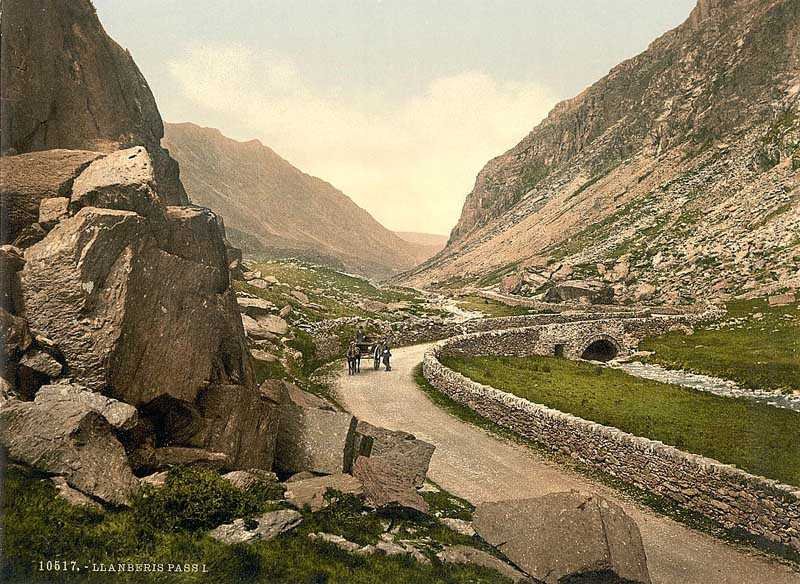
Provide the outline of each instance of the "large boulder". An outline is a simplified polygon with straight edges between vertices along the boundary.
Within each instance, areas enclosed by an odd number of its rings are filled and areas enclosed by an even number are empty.
[[[178,176],[178,165],[160,145],[164,132],[163,124],[151,91],[129,53],[112,40],[104,31],[90,0],[4,0],[1,27],[3,49],[0,55],[0,72],[3,82],[3,113],[0,134],[0,152],[5,153],[12,149],[19,153],[61,148],[108,152],[139,145],[145,147],[151,154],[159,194],[170,204],[186,204],[188,200]]]
[[[97,207],[133,211],[141,215],[149,216],[159,211],[163,205],[155,190],[155,177],[150,157],[144,147],[139,146],[114,152],[91,163],[74,181],[70,199],[70,207],[74,209],[85,207]]]
[[[33,402],[7,401],[0,410],[0,443],[6,449],[11,460],[29,465],[40,471],[62,476],[70,486],[96,498],[117,505],[127,504],[138,484],[132,472],[122,445],[115,437],[112,427],[105,418],[86,404],[58,392],[51,392]]]
[[[610,304],[613,300],[613,289],[601,282],[589,280],[567,280],[550,288],[545,295],[544,299],[549,302],[585,302],[593,304]]]
[[[38,390],[34,402],[45,404],[55,401],[69,401],[96,412],[105,418],[114,429],[120,431],[132,430],[138,422],[138,412],[136,408],[130,405],[87,390],[79,385],[71,384],[57,384],[55,385],[45,385]]]
[[[248,521],[244,519],[235,519],[232,523],[221,525],[209,532],[209,536],[225,544],[250,543],[261,540],[266,541],[293,529],[302,523],[302,515],[294,510],[279,510],[265,513]]]
[[[103,155],[97,152],[59,149],[11,156],[0,157],[0,232],[3,245],[14,241],[23,229],[39,221],[40,205],[45,199],[59,197],[68,197],[74,180],[92,162]],[[6,140],[4,126],[2,140]],[[3,124],[6,121],[4,108]],[[3,61],[5,61],[5,51],[3,51]]]
[[[395,431],[375,426],[362,420],[358,422],[356,429],[356,443],[355,450],[360,454],[384,460],[399,474],[404,476],[417,487],[421,487],[424,483],[435,446],[429,443],[416,439],[414,435],[401,431]],[[369,446],[360,446],[369,438]]]
[[[0,309],[7,311],[12,314],[20,314],[23,309],[22,295],[18,272],[23,268],[25,261],[21,251],[13,246],[9,245],[0,245]]]
[[[66,359],[71,375],[92,391],[101,391],[138,406],[166,394],[191,403],[212,378],[237,383],[252,383],[252,374],[241,328],[232,315],[238,314],[233,291],[219,292],[216,270],[159,249],[145,218],[130,211],[86,207],[72,217],[59,223],[42,241],[25,251],[26,264],[21,273],[27,317],[33,328],[43,332],[56,343]]]
[[[350,471],[354,455],[356,419],[348,413],[324,409],[311,397],[307,398],[301,394],[287,392],[280,407],[280,427],[278,435],[275,456],[275,468],[283,474],[293,474],[298,472],[307,471],[323,474],[331,474]]]
[[[445,547],[442,551],[437,554],[438,559],[444,563],[479,566],[493,570],[512,581],[517,583],[528,582],[532,582],[526,575],[510,565],[484,551],[478,549],[473,547],[462,545],[453,545]]]
[[[332,475],[289,481],[285,483],[286,490],[284,498],[292,505],[299,509],[307,507],[313,512],[323,508],[328,504],[324,496],[329,490],[359,496],[363,495],[363,488],[361,482],[350,474],[339,473]]]
[[[201,392],[196,403],[201,418],[200,427],[189,440],[189,444],[211,450],[224,453],[231,458],[230,467],[238,469],[272,469],[276,440],[279,434],[279,411],[275,405],[262,397],[258,390],[250,386],[212,384]]]
[[[205,449],[174,446],[167,446],[158,448],[146,447],[139,448],[130,454],[130,463],[139,474],[165,470],[175,466],[195,466],[204,468],[221,469],[230,465],[230,457],[223,453],[210,451]]]
[[[400,507],[426,513],[430,510],[428,504],[416,490],[413,483],[407,477],[400,474],[386,461],[379,458],[368,458],[360,455],[353,465],[353,476],[361,482],[367,502],[377,508],[392,507]]]
[[[587,581],[598,584],[616,584],[620,582],[646,584],[651,582],[639,529],[633,520],[617,505],[599,496],[566,491],[532,499],[479,504],[474,514],[474,528],[483,539],[495,546],[516,565],[534,578],[549,584],[556,584],[567,581]]]

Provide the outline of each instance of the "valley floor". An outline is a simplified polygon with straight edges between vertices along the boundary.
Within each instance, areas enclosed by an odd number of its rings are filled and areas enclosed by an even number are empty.
[[[776,584],[800,584],[800,574],[779,563],[690,528],[631,501],[610,487],[553,462],[526,446],[502,439],[452,416],[435,405],[417,385],[413,372],[430,344],[394,349],[393,372],[367,371],[353,377],[343,375],[338,379],[336,390],[340,401],[348,410],[361,419],[393,429],[402,429],[436,445],[429,473],[430,478],[452,493],[474,503],[538,497],[551,492],[574,490],[599,493],[621,505],[640,527],[652,578],[654,584],[741,584],[757,582]]]

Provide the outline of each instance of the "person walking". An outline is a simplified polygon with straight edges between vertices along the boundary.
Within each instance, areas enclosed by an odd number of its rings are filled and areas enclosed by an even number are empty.
[[[384,341],[383,345],[382,354],[383,362],[385,366],[385,371],[391,371],[390,359],[392,354],[388,343]]]
[[[374,370],[378,370],[380,369],[382,354],[383,346],[382,342],[377,342],[373,348]]]

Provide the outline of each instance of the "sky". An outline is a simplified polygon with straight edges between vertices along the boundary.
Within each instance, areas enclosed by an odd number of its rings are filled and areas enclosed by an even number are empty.
[[[557,102],[576,95],[618,63],[643,51],[652,40],[685,20],[696,0],[351,0],[345,1],[297,0],[93,0],[101,20],[111,37],[130,51],[148,81],[165,122],[191,122],[218,129],[235,140],[258,139],[300,169],[332,183],[390,229],[445,234],[455,225],[465,198],[484,164],[515,145],[540,122]]]

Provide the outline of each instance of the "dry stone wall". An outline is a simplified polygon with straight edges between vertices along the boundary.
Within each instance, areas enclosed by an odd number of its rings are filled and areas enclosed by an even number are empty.
[[[661,442],[639,437],[550,408],[476,382],[444,366],[439,359],[441,354],[526,355],[550,352],[552,339],[572,328],[577,337],[589,332],[599,333],[605,327],[619,327],[625,344],[655,328],[670,326],[667,322],[650,319],[635,319],[612,325],[610,321],[536,326],[520,329],[465,335],[444,341],[426,353],[423,363],[423,374],[432,385],[453,399],[496,423],[543,445],[551,450],[569,455],[585,464],[638,487],[665,497],[730,529],[738,529],[800,552],[800,489],[748,473],[712,459],[684,452]]]

